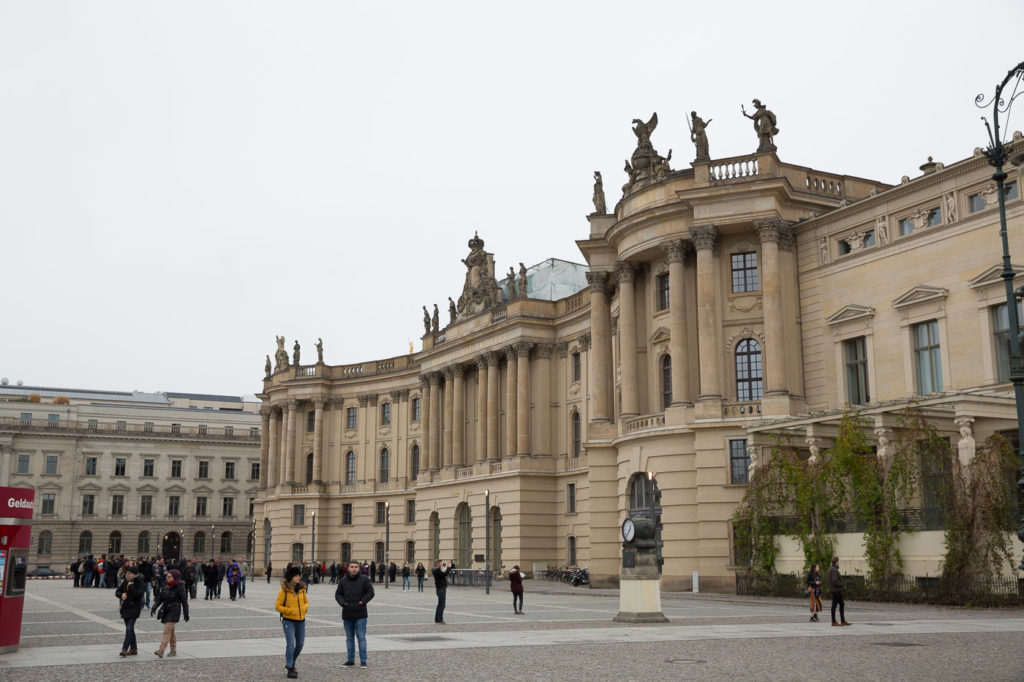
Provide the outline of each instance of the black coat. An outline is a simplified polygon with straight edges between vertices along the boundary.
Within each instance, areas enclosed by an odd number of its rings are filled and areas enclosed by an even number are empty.
[[[336,601],[342,609],[342,616],[344,621],[354,621],[368,617],[366,605],[374,596],[374,588],[368,577],[360,573],[353,577],[347,571],[338,582],[335,597]]]
[[[160,589],[152,608],[161,614],[160,621],[164,623],[171,622],[179,622],[183,614],[185,620],[189,620],[188,596],[183,583],[179,581],[172,587],[166,585]]]
[[[136,576],[132,581],[124,580],[115,592],[115,597],[119,600],[120,608],[120,614],[123,619],[138,618],[141,614],[142,607],[145,594],[145,586],[141,576]],[[121,594],[126,594],[127,598],[122,601]]]
[[[216,587],[218,580],[218,567],[207,564],[203,566],[204,584],[207,587]]]

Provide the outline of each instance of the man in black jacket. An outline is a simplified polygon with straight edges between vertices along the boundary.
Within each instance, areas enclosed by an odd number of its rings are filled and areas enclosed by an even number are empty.
[[[139,575],[139,569],[133,565],[128,565],[125,570],[125,581],[115,590],[115,595],[119,600],[120,604],[119,608],[121,616],[125,624],[126,632],[120,655],[122,657],[133,655],[137,655],[137,641],[135,631],[135,624],[140,616],[143,605],[143,599],[145,595],[145,589],[143,581]]]
[[[832,626],[848,626],[852,624],[845,620],[845,602],[843,594],[844,582],[839,570],[839,556],[833,556],[828,574],[829,582],[832,600],[831,612]],[[836,608],[838,604],[840,615],[840,622],[836,622]]]
[[[361,574],[360,565],[356,562],[351,562],[345,575],[339,580],[335,596],[336,601],[341,607],[346,636],[347,660],[343,666],[354,666],[355,644],[354,639],[358,639],[361,668],[367,668],[367,659],[366,630],[368,614],[366,605],[374,596],[374,589],[368,577]]]
[[[438,602],[435,612],[435,624],[446,624],[443,620],[443,614],[446,602],[446,591],[448,584],[448,579],[451,575],[453,571],[453,564],[443,568],[441,560],[436,560],[435,566],[432,570]]]

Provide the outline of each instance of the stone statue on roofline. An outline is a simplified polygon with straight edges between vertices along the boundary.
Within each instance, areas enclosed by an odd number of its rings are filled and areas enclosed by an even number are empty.
[[[433,313],[431,319],[432,332],[437,333],[439,330],[439,311],[438,306],[435,302],[433,305]]]
[[[315,347],[318,355],[318,364],[324,364],[323,353],[323,345],[322,338],[318,337],[318,341]]]
[[[272,364],[269,355],[266,355],[265,372],[265,378],[269,379],[272,375]]]
[[[606,206],[606,202],[604,193],[602,176],[600,171],[594,171],[594,180],[593,201],[595,209],[594,213],[603,215],[607,213]]]
[[[670,171],[667,158],[661,157],[653,147],[650,139],[659,122],[656,111],[646,123],[639,119],[634,119],[632,130],[637,138],[637,146],[630,159],[626,161],[624,169],[629,176],[629,180],[623,187],[624,194],[629,192],[638,186],[642,186],[653,181],[664,179]]]
[[[527,297],[527,269],[521,261],[519,264],[519,275],[517,287],[519,296],[524,298]]]
[[[275,371],[289,367],[289,361],[287,352],[285,349],[285,336],[275,336],[277,347],[275,354]]]
[[[426,306],[422,307],[424,315],[423,320],[425,331],[425,335],[431,334],[431,319],[430,314]]]
[[[757,99],[753,99],[755,110],[753,114],[748,114],[741,103],[741,110],[742,114],[753,121],[754,128],[757,133],[759,141],[758,153],[767,152],[774,152],[778,150],[773,141],[774,135],[778,134],[779,130],[776,126],[777,122],[775,114],[769,110]]]
[[[300,363],[300,343],[296,340],[293,347],[293,362],[297,367]]]
[[[517,294],[516,289],[516,275],[513,267],[511,265],[506,279],[506,283],[508,290],[508,296],[510,300],[516,298]]]
[[[463,290],[457,302],[452,321],[458,318],[475,315],[497,306],[502,300],[502,293],[494,274],[493,256],[484,250],[484,242],[476,232],[473,237],[469,241],[470,253],[463,261],[467,268]]]
[[[449,306],[449,318],[450,316],[449,324],[454,324],[457,318],[457,308],[456,304],[452,298],[448,296]]]
[[[695,162],[701,162],[710,161],[709,146],[706,128],[711,123],[713,119],[709,119],[706,123],[695,111],[691,111],[690,122],[691,141],[696,145],[696,155]]]

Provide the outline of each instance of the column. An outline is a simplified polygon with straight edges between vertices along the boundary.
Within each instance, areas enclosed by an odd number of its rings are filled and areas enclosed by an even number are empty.
[[[487,445],[488,400],[487,381],[487,355],[482,355],[477,358],[477,414],[475,452],[475,463],[483,462],[487,457],[486,449]]]
[[[516,414],[517,455],[530,455],[530,364],[529,357],[533,344],[528,342],[518,342],[515,346],[517,357],[517,405]]]
[[[267,485],[267,478],[269,462],[270,442],[270,432],[271,410],[269,406],[262,406],[260,412],[262,421],[261,436],[260,463],[260,471],[258,489],[266,489]]]
[[[10,482],[11,460],[11,452],[12,446],[8,446],[0,445],[0,486],[8,487]]]
[[[444,405],[444,418],[442,464],[443,467],[451,467],[453,463],[452,451],[453,445],[453,432],[454,410],[453,395],[454,373],[453,368],[450,366],[444,370],[445,383],[443,397]]]
[[[688,373],[689,365],[686,338],[686,317],[683,280],[684,276],[684,259],[686,251],[690,249],[690,245],[680,240],[673,240],[663,245],[669,265],[670,341],[670,351],[672,375],[672,405],[686,406],[691,404]]]
[[[755,221],[754,227],[761,240],[761,284],[763,300],[763,315],[765,335],[765,346],[763,350],[765,387],[765,394],[788,394],[785,377],[785,359],[780,268],[779,264],[779,243],[788,227],[781,219],[775,219]]]
[[[498,442],[499,438],[499,391],[500,387],[499,370],[499,353],[489,351],[486,355],[487,367],[487,429],[486,460],[496,462],[499,458]]]
[[[608,272],[587,272],[586,277],[590,287],[591,299],[590,316],[592,340],[592,350],[590,354],[590,389],[592,422],[607,422],[611,420],[610,401],[611,397],[610,374],[610,316],[606,288],[608,277]]]
[[[391,428],[390,433],[391,437],[389,448],[391,458],[390,465],[390,475],[393,480],[398,480],[402,475],[402,471],[408,471],[408,465],[400,470],[399,462],[407,463],[410,449],[407,445],[404,453],[400,455],[399,448],[400,425],[409,423],[407,415],[402,422],[401,411],[401,405],[408,402],[409,389],[397,389],[389,392],[392,400]]]
[[[619,286],[619,316],[621,383],[622,417],[626,418],[638,415],[637,346],[634,282],[635,270],[631,263],[620,261],[614,264]]]
[[[457,364],[453,367],[452,415],[452,464],[457,467],[465,466],[465,402],[464,377],[466,369],[465,365]]]
[[[516,354],[514,346],[508,346],[505,350],[507,361],[507,371],[506,382],[507,386],[506,401],[506,445],[504,457],[513,457],[517,450],[517,369]]]
[[[286,435],[286,470],[285,483],[290,484],[296,484],[296,453],[295,440],[298,400],[287,400],[287,406],[288,410],[287,414]]]
[[[536,430],[539,440],[539,447],[533,454],[537,456],[544,456],[552,454],[551,443],[551,405],[552,401],[551,388],[551,357],[555,347],[551,344],[537,344],[537,379],[536,403],[538,409],[536,423]]]
[[[698,349],[700,372],[700,398],[721,399],[718,339],[719,333],[716,310],[716,283],[714,275],[714,251],[719,232],[712,224],[690,227],[690,235],[696,250],[697,270],[697,299]]]
[[[270,416],[269,423],[269,448],[267,470],[267,489],[273,489],[278,485],[279,479],[279,471],[281,459],[279,450],[280,448],[279,427],[281,410],[276,406],[270,406],[269,411]]]
[[[318,484],[322,482],[322,449],[323,427],[323,412],[326,401],[322,398],[313,399],[314,409],[315,409],[314,418],[313,466],[313,482]]]
[[[439,470],[441,458],[441,413],[440,390],[439,386],[440,376],[438,372],[430,372],[428,378],[430,386],[429,403],[430,410],[429,421],[429,442],[428,451],[429,471],[434,472]]]

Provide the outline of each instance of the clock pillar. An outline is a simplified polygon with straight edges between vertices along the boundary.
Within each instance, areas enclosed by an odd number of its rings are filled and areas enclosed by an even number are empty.
[[[620,609],[612,621],[623,623],[665,623],[669,622],[662,612],[660,593],[660,577],[657,561],[657,545],[653,513],[651,518],[644,516],[636,516],[627,518],[622,527],[623,547],[622,565],[620,575]]]

